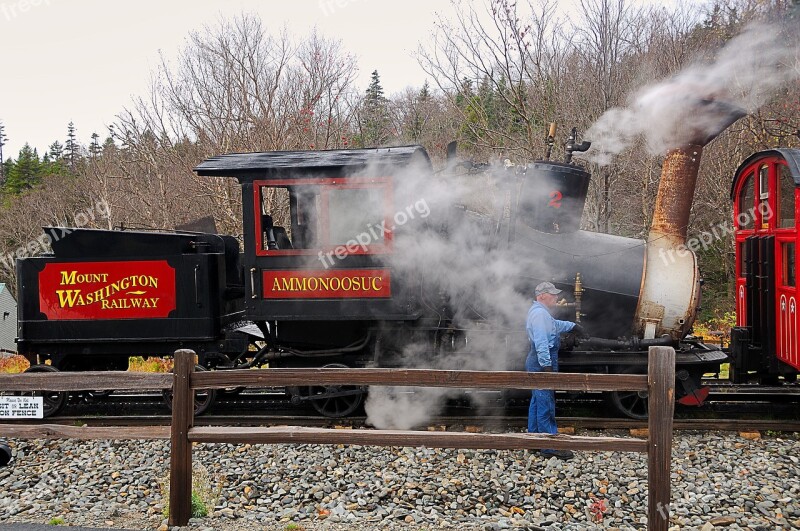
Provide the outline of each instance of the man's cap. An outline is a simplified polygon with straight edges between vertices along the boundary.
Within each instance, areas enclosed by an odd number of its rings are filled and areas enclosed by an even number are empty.
[[[542,282],[536,286],[535,291],[535,296],[537,297],[543,294],[547,293],[555,295],[561,294],[562,290],[556,288],[553,283],[549,282]]]

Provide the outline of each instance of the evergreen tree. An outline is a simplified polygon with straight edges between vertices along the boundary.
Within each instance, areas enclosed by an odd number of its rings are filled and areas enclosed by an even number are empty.
[[[49,146],[48,151],[42,158],[41,169],[42,178],[48,175],[66,174],[67,173],[63,156],[63,146],[60,142],[56,141]]]
[[[61,160],[63,155],[64,147],[60,142],[56,141],[49,146],[48,154],[51,161],[57,161]]]
[[[67,163],[67,165],[71,171],[74,171],[76,163],[80,155],[79,150],[79,146],[76,139],[76,129],[72,120],[68,125],[68,133],[63,152],[63,157]]]
[[[32,188],[40,182],[43,168],[36,149],[32,148],[27,142],[20,151],[17,160],[10,165],[6,180],[4,184],[5,191],[12,194],[17,194],[26,189]]]
[[[2,186],[5,181],[5,167],[3,153],[3,147],[7,141],[7,137],[4,131],[4,127],[2,123],[0,123],[0,186]]]
[[[10,157],[1,164],[2,168],[2,172],[4,176],[7,176],[10,174],[11,170],[14,165],[14,160]],[[0,183],[0,190],[5,191],[5,177],[3,183]]]
[[[109,153],[113,153],[117,151],[117,147],[112,137],[108,136],[105,141],[102,147],[102,151],[104,154]]]
[[[473,81],[465,76],[461,81],[461,85],[456,95],[456,104],[460,107],[466,104],[471,98],[473,94]]]
[[[415,142],[419,142],[422,136],[426,122],[426,115],[428,106],[431,99],[430,88],[427,79],[417,95],[414,104],[414,113],[411,125],[410,132],[411,139]]]
[[[98,140],[100,136],[95,132],[91,135],[92,141],[89,148],[90,156],[94,159],[101,151],[101,147]]]
[[[428,81],[426,80],[423,85],[423,86],[420,91],[418,96],[419,100],[423,102],[427,102],[431,97],[430,92],[430,86]]]
[[[378,72],[376,69],[372,74],[371,81],[362,104],[361,123],[361,135],[360,142],[362,146],[373,146],[383,144],[389,137],[389,116],[388,101],[381,86]]]

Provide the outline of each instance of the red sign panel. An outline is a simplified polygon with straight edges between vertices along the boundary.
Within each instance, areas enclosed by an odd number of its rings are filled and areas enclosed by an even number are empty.
[[[387,298],[391,297],[390,271],[384,269],[374,270],[357,269],[353,270],[338,270],[275,270],[263,271],[263,297],[267,299],[307,299],[354,298]]]
[[[163,318],[176,308],[175,270],[165,261],[136,261],[132,262],[98,262],[48,263],[39,274],[39,292],[40,310],[51,320],[113,319]]]

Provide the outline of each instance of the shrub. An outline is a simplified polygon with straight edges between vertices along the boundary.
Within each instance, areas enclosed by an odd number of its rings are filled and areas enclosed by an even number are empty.
[[[14,355],[9,357],[0,357],[0,373],[9,373],[11,374],[22,373],[30,367],[30,363],[22,355]]]
[[[211,487],[212,479],[208,471],[201,463],[195,461],[192,465],[192,478],[191,509],[192,517],[197,518],[201,518],[207,516],[209,512],[209,507],[213,507],[221,492],[221,485],[214,489]],[[169,517],[169,471],[163,477],[158,480],[159,485],[165,504],[162,513],[165,517]],[[216,480],[219,485],[221,480],[218,476]]]
[[[208,509],[206,505],[202,499],[201,499],[200,495],[193,491],[191,497],[191,510],[193,518],[200,518],[208,516]]]
[[[167,373],[172,371],[173,365],[173,361],[174,360],[156,357],[150,357],[146,360],[141,356],[129,357],[129,371],[136,372]]]
[[[735,312],[724,312],[716,311],[713,316],[702,322],[696,322],[693,326],[693,334],[702,340],[709,342],[729,342],[731,329],[736,325],[736,316]]]

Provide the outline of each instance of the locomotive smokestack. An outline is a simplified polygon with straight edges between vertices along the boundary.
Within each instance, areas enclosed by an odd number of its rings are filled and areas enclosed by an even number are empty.
[[[674,138],[686,138],[686,126],[690,128],[690,141],[682,145],[676,141],[673,145],[680,146],[667,151],[662,168],[649,239],[668,237],[674,247],[686,243],[689,219],[703,147],[745,114],[744,110],[727,102],[708,98],[695,101],[679,112],[685,116],[685,121],[678,122],[684,131],[674,131]]]
[[[700,298],[700,280],[696,256],[686,246],[688,225],[703,147],[745,114],[743,110],[725,102],[705,98],[677,111],[686,118],[675,123],[683,130],[676,130],[667,135],[675,139],[690,138],[689,142],[668,150],[664,159],[651,227],[648,237],[646,263],[637,317],[638,328],[645,339],[666,333],[677,339],[686,334],[694,321]],[[688,136],[686,124],[691,124]]]
[[[649,240],[667,238],[670,242],[672,247],[676,247],[686,242],[688,222],[697,179],[700,159],[703,148],[698,145],[692,145],[682,148],[671,149],[667,153],[663,163],[650,232]]]

